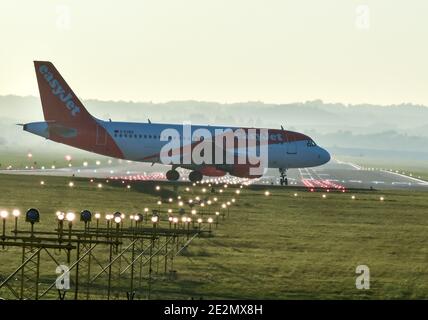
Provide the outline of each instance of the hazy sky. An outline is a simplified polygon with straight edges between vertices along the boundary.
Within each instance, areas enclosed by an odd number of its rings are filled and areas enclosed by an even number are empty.
[[[256,100],[279,103],[322,99],[329,102],[357,103],[366,102],[381,104],[409,102],[428,105],[428,0],[422,0],[267,0],[174,0],[96,1],[0,0],[0,94],[38,95],[38,91],[32,61],[36,59],[52,61],[80,98],[146,101],[186,100],[190,99],[229,102]]]

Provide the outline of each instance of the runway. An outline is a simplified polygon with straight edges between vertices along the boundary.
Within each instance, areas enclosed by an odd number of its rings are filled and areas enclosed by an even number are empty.
[[[368,189],[372,188],[384,190],[397,189],[409,189],[428,190],[428,182],[422,180],[411,176],[383,169],[369,168],[363,168],[355,164],[341,161],[333,158],[329,163],[319,167],[298,169],[289,169],[287,173],[290,185],[303,186],[310,188],[321,188],[334,190],[355,188]],[[276,172],[271,169],[267,173],[272,176],[266,176],[261,180],[265,183],[278,183],[279,179],[275,176]]]
[[[371,169],[363,168],[355,164],[332,159],[329,163],[319,167],[298,169],[289,169],[287,173],[289,185],[294,186],[306,187],[310,189],[325,189],[329,191],[341,191],[354,188],[361,189],[368,189],[372,188],[383,190],[393,189],[406,190],[428,190],[428,182],[403,174],[382,169]],[[165,173],[170,167],[157,164],[153,165],[127,161],[121,161],[121,163],[104,162],[99,165],[50,169],[0,170],[1,174],[21,174],[47,176],[55,176],[78,177],[123,180],[148,181],[153,180],[160,181],[165,180]],[[227,176],[221,179],[222,182],[248,182],[252,184],[273,185],[279,185],[279,174],[277,169],[269,169],[262,178],[253,180],[241,179]],[[188,170],[179,169],[182,181],[187,181]],[[205,181],[214,181],[214,178],[206,177]]]

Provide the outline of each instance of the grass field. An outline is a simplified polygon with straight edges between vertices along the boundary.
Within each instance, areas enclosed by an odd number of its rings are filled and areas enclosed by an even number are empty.
[[[205,299],[370,299],[428,299],[428,193],[392,191],[387,192],[365,191],[342,193],[329,193],[325,199],[320,192],[309,193],[303,190],[272,188],[270,197],[264,195],[265,189],[244,188],[230,212],[230,216],[218,226],[214,237],[196,239],[190,246],[186,253],[174,261],[178,276],[174,281],[161,280],[154,282],[152,288],[152,298],[159,299],[201,297]],[[74,188],[67,187],[71,178],[0,175],[0,208],[39,208],[42,220],[36,229],[52,230],[56,227],[55,210],[88,210],[104,212],[118,211],[130,214],[140,210],[144,207],[154,207],[159,197],[150,184],[133,184],[131,189],[127,189],[124,184],[103,184],[103,188],[97,188],[97,181],[92,183],[87,179],[74,179]],[[355,270],[358,265],[367,265],[370,269],[371,281],[369,290],[357,290],[355,286]],[[19,263],[18,255],[0,251],[0,272],[4,275],[13,270]],[[230,187],[220,196],[225,201],[231,198],[234,190]],[[173,188],[168,184],[162,184],[163,193]],[[201,187],[194,187],[191,195],[196,196]],[[186,194],[183,186],[178,188],[178,194]],[[40,186],[40,180],[46,181],[44,186]],[[384,202],[378,199],[384,195]]]

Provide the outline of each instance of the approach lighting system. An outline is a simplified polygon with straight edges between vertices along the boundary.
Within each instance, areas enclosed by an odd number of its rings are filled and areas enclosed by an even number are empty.
[[[26,213],[26,217],[25,221],[28,222],[33,223],[31,224],[38,223],[40,220],[40,214],[38,210],[33,208],[30,208]]]
[[[92,217],[92,213],[88,210],[83,210],[80,214],[80,221],[82,221],[86,223],[91,221]]]

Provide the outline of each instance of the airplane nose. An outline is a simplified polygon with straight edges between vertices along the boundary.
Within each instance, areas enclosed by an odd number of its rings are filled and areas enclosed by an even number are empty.
[[[321,148],[320,157],[320,158],[322,162],[322,164],[328,163],[330,161],[331,157],[328,151],[324,149]]]
[[[330,161],[331,158],[329,152],[326,150],[320,147],[319,146],[318,153],[318,160],[319,164],[317,165],[321,165],[326,163]]]

